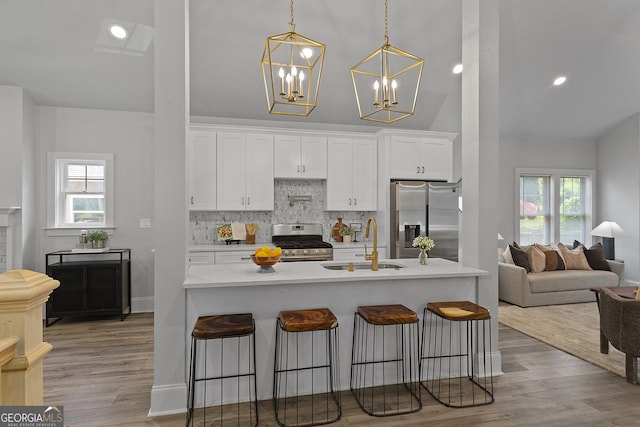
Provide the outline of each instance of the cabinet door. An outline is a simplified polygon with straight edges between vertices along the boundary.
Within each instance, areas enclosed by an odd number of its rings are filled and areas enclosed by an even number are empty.
[[[373,211],[377,210],[377,150],[375,140],[353,140],[353,179],[352,192],[353,198],[351,206],[352,210],[365,211]]]
[[[120,268],[119,264],[117,265],[91,265],[86,267],[86,312],[119,310],[120,292],[119,294]]]
[[[420,155],[424,169],[424,179],[452,181],[452,169],[453,165],[452,152],[453,147],[451,141],[438,139],[428,139],[422,143]]]
[[[84,312],[84,268],[80,266],[78,267],[51,267],[48,272],[49,275],[60,282],[60,286],[53,290],[50,299],[47,304],[47,317],[54,317],[59,314],[74,313],[80,313]]]
[[[277,178],[299,178],[302,172],[301,157],[301,140],[300,136],[290,135],[276,135],[274,143],[274,176]]]
[[[219,133],[217,144],[217,208],[220,210],[245,210],[245,203],[246,157],[246,138],[245,134],[237,133]]]
[[[189,135],[188,144],[188,162],[187,166],[189,191],[189,210],[215,210],[216,206],[216,133],[213,131],[191,131]]]
[[[421,173],[420,146],[422,140],[418,138],[404,137],[392,137],[390,145],[390,156],[389,160],[390,174],[390,178],[407,179],[423,179],[424,175]]]
[[[326,190],[326,210],[352,210],[352,185],[353,149],[352,140],[348,138],[328,138],[328,166]]]
[[[327,179],[327,137],[303,136],[301,142],[301,151],[302,177],[310,179]]]
[[[273,139],[272,135],[250,134],[247,137],[246,172],[246,187],[245,210],[253,210],[272,211],[274,208],[274,162]]]

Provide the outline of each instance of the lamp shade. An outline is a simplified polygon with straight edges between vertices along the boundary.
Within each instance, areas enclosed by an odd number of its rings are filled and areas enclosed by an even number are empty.
[[[604,221],[596,227],[591,231],[591,235],[610,238],[620,237],[624,235],[624,231],[616,222],[610,221]]]

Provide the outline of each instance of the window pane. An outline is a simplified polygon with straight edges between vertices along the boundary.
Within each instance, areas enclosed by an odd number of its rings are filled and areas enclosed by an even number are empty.
[[[542,176],[520,176],[520,195],[519,206],[520,226],[520,243],[525,245],[535,243],[547,243],[549,232],[549,178]]]
[[[104,195],[71,194],[67,194],[67,222],[74,224],[92,224],[96,225],[100,224],[104,224],[105,218],[104,199]]]
[[[84,164],[67,164],[67,179],[65,191],[68,192],[86,192],[99,193],[104,192],[104,165]]]
[[[567,244],[571,244],[575,239],[584,242],[585,230],[585,199],[584,195],[585,177],[562,177],[560,180],[560,204],[559,208],[560,230],[560,241]]]

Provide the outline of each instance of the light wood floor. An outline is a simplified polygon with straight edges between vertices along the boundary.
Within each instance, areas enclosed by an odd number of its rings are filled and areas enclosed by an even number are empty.
[[[423,411],[410,415],[387,418],[374,418],[363,413],[349,393],[343,393],[343,418],[334,425],[427,426],[521,426],[525,425],[554,426],[619,426],[640,425],[640,387],[627,384],[623,378],[548,346],[501,325],[499,333],[504,375],[495,378],[495,403],[487,406],[461,409],[445,408],[423,392]],[[84,321],[64,320],[45,329],[44,338],[55,347],[46,358],[44,366],[44,404],[64,405],[65,425],[72,427],[115,426],[184,426],[184,415],[147,418],[153,379],[153,318],[151,314],[132,314],[122,323],[119,318]],[[276,426],[270,401],[260,403],[260,425]]]

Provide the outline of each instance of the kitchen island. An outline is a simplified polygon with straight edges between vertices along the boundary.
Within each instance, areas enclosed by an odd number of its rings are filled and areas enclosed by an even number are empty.
[[[402,304],[417,312],[420,318],[427,301],[477,300],[480,293],[478,277],[486,275],[485,271],[442,259],[429,259],[426,266],[419,266],[416,258],[395,260],[380,260],[380,264],[400,264],[402,269],[382,268],[377,272],[369,269],[341,270],[326,269],[324,265],[341,264],[336,262],[307,262],[279,263],[274,266],[275,273],[258,273],[258,266],[250,262],[239,264],[215,265],[193,265],[183,285],[186,291],[186,328],[188,338],[198,316],[213,314],[238,313],[252,312],[256,322],[257,384],[258,399],[271,399],[272,389],[276,318],[281,310],[328,307],[337,317],[339,322],[340,367],[340,388],[344,390],[349,388],[352,330],[354,313],[359,305]],[[184,348],[188,356],[189,348]]]

